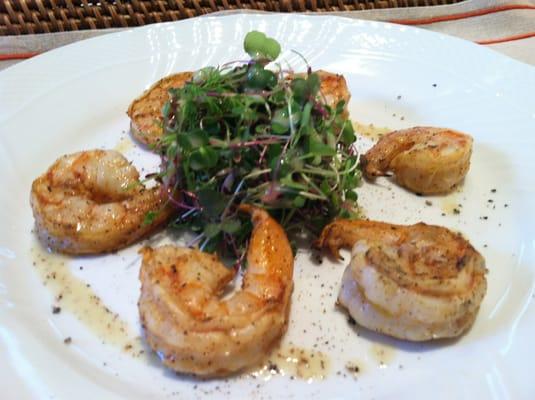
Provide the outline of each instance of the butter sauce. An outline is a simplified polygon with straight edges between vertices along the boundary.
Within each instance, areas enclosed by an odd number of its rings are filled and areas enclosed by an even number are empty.
[[[372,123],[368,124],[361,123],[357,121],[353,121],[353,127],[356,133],[366,137],[375,141],[377,141],[383,136],[388,133],[392,131],[392,128],[376,126]]]
[[[51,291],[55,300],[53,312],[57,313],[64,310],[71,313],[101,340],[105,343],[116,346],[134,357],[141,357],[145,352],[140,336],[135,335],[127,323],[117,314],[108,308],[90,286],[74,275],[69,268],[69,258],[58,254],[49,253],[39,246],[35,246],[31,250],[34,269],[39,275],[44,285]]]
[[[396,349],[392,347],[381,344],[374,343],[370,348],[370,352],[371,358],[375,360],[379,365],[381,367],[385,367],[392,362],[395,357],[396,353]]]
[[[114,150],[119,152],[123,154],[127,153],[130,150],[134,148],[134,143],[129,137],[125,136],[126,137],[121,137],[121,138],[118,143],[117,143],[113,149]]]
[[[290,346],[283,346],[273,351],[268,360],[259,368],[254,369],[248,375],[265,380],[269,380],[273,376],[277,375],[290,377],[292,379],[301,379],[309,382],[322,380],[326,378],[329,373],[330,367],[330,361],[327,355],[319,351],[301,348],[292,345]]]

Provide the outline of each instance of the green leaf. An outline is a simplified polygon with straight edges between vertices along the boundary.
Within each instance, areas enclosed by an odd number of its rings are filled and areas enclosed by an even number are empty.
[[[271,177],[274,179],[279,179],[277,178],[281,176],[285,176],[290,172],[292,168],[290,164],[285,159],[281,160],[279,157],[275,157],[270,161],[269,166],[270,170],[271,168]]]
[[[262,65],[258,64],[254,64],[250,66],[247,75],[247,87],[254,89],[271,89],[276,86],[277,82],[277,77],[272,71],[264,69]]]
[[[217,72],[216,68],[209,66],[201,69],[196,72],[193,77],[193,82],[198,83],[202,83],[207,81]]]
[[[304,107],[301,116],[300,126],[302,127],[306,127],[308,125],[310,121],[310,117],[312,108],[312,104],[311,102],[307,102]]]
[[[341,139],[344,144],[349,145],[355,142],[356,138],[354,131],[354,129],[350,120],[348,120],[344,123],[344,127],[343,127]]]
[[[334,134],[333,133],[332,129],[326,129],[325,133],[324,135],[328,146],[331,148],[335,149],[336,147],[336,138]]]
[[[299,78],[294,78],[291,83],[291,87],[294,99],[298,102],[300,103],[304,103],[307,99],[308,95],[308,86],[306,81],[302,78],[298,77]]]
[[[255,132],[258,134],[266,134],[267,132],[268,126],[264,124],[258,124],[255,128]]]
[[[143,223],[143,225],[151,225],[154,221],[158,214],[158,212],[154,211],[148,211],[145,215]]]
[[[242,225],[241,224],[240,220],[236,219],[225,219],[221,224],[221,229],[225,232],[229,234],[234,234],[239,231]]]
[[[264,33],[257,31],[251,31],[245,36],[244,43],[244,49],[252,58],[256,58],[260,53],[262,49],[264,41],[266,40],[266,36]]]
[[[196,129],[188,133],[187,137],[190,142],[191,146],[191,148],[197,148],[205,145],[208,144],[209,140],[208,134],[204,131],[200,129]]]
[[[174,160],[176,156],[178,148],[177,147],[176,142],[172,142],[167,148],[166,151],[166,155],[169,160]]]
[[[272,160],[277,159],[281,154],[282,150],[282,146],[280,143],[276,143],[269,146],[267,152],[266,157],[268,161],[268,164],[271,164]]]
[[[215,118],[211,117],[207,117],[202,120],[202,124],[203,130],[206,134],[208,137],[218,135],[221,131],[221,127],[219,123]]]
[[[329,195],[331,191],[330,186],[327,179],[324,179],[321,183],[319,187],[323,194],[327,195],[327,196]]]
[[[212,239],[208,239],[208,241],[203,243],[202,251],[206,253],[213,253],[217,250],[219,242],[218,240]]]
[[[264,44],[264,53],[267,57],[268,59],[272,60],[272,61],[277,59],[280,54],[281,50],[281,46],[280,45],[275,39],[271,38],[267,38],[266,42]]]
[[[164,117],[168,117],[170,115],[171,107],[171,103],[168,101],[167,101],[162,108],[162,110],[161,112]]]
[[[349,190],[345,192],[346,199],[356,202],[358,200],[358,196],[356,192],[352,190]]]
[[[322,142],[311,137],[309,137],[308,144],[308,152],[315,155],[316,156],[332,156],[336,155],[336,150],[333,148],[327,145]]]
[[[273,116],[271,125],[273,133],[278,134],[282,134],[288,132],[292,121],[294,128],[300,120],[301,116],[298,106],[295,103],[293,108],[292,106],[292,117],[290,122],[290,116],[289,112],[288,107],[281,108],[276,110]]]
[[[292,204],[296,207],[299,208],[303,207],[305,205],[306,201],[306,200],[304,197],[300,196],[296,196],[293,200]]]
[[[308,191],[308,186],[294,181],[292,178],[291,174],[287,174],[280,179],[280,183],[286,187],[293,189],[302,190],[306,191],[307,189]]]
[[[320,79],[317,73],[311,73],[307,78],[307,88],[310,95],[311,96],[315,96],[319,91],[321,83]]]
[[[196,171],[208,169],[216,166],[218,159],[218,152],[210,146],[201,146],[196,150],[191,153],[190,158],[190,168]]]
[[[251,31],[245,36],[244,43],[244,50],[254,59],[267,59],[272,61],[276,59],[279,55],[281,50],[280,44],[275,40],[266,36],[264,33],[257,31]]]
[[[211,239],[219,234],[222,228],[220,224],[213,223],[209,223],[205,225],[203,232],[206,236],[206,237]]]
[[[310,162],[312,165],[319,166],[321,164],[322,160],[322,159],[321,155],[315,155]]]
[[[336,114],[342,114],[344,110],[345,104],[345,100],[340,100],[336,105],[335,112],[336,110]]]
[[[192,149],[190,140],[189,139],[187,135],[187,133],[180,133],[176,135],[177,139],[177,143],[181,150],[185,151],[189,151]]]
[[[228,201],[228,197],[220,192],[216,191],[212,189],[200,189],[197,194],[199,203],[204,211],[208,217],[213,218],[219,217],[226,207]]]

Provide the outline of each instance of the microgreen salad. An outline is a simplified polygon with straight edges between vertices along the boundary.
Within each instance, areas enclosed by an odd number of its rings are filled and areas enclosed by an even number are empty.
[[[320,91],[320,77],[309,68],[305,74],[298,75],[286,70],[276,61],[281,51],[279,43],[260,32],[254,31],[246,34],[244,48],[251,60],[200,69],[183,87],[170,90],[170,99],[162,109],[164,135],[161,145],[163,167],[161,178],[168,189],[169,201],[179,211],[171,227],[193,231],[195,236],[190,245],[197,244],[203,251],[216,252],[239,261],[246,246],[251,227],[247,218],[238,212],[237,205],[247,203],[267,209],[277,219],[290,235],[317,235],[326,224],[336,217],[358,218],[356,187],[362,178],[358,166],[358,155],[354,146],[355,136],[351,120],[346,116],[344,100],[333,106],[327,104]]]

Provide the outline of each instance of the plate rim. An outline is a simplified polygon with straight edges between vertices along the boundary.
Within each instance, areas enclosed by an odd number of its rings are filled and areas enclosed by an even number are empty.
[[[108,35],[104,35],[95,38],[91,38],[70,44],[43,54],[36,57],[46,56],[50,57],[54,56],[54,52],[57,50],[72,46],[77,46],[84,42],[100,40],[101,38],[108,37],[109,35],[122,34],[135,31],[141,31],[154,28],[159,29],[165,28],[168,26],[182,23],[189,20],[182,20],[184,21],[171,22],[149,25],[119,32],[112,32]],[[525,65],[530,66],[489,49],[486,49],[491,53],[499,56],[499,58],[503,57],[513,62],[519,64],[523,69]],[[435,32],[425,31],[434,35],[445,36],[449,39],[458,40],[462,42],[470,43],[478,48],[479,46],[463,39],[452,37]],[[354,19],[345,17],[320,15],[314,15],[310,17],[316,18],[320,17],[327,18],[340,18],[354,22]],[[203,18],[229,18],[227,17],[235,18],[240,15],[242,15],[242,12],[236,15],[224,16],[209,16],[198,17],[198,19]],[[399,25],[374,21],[362,20],[357,20],[366,23],[364,24],[385,24],[397,26]],[[419,31],[423,31],[421,29],[412,27],[405,27],[410,30],[415,29]],[[34,60],[30,59],[25,61],[21,64],[31,63]],[[0,72],[0,82],[2,79],[4,71]],[[18,64],[6,69],[8,70],[12,68],[17,68]],[[258,13],[259,16],[265,17],[266,14]],[[299,17],[305,17],[305,15],[299,15]],[[244,14],[251,15],[248,13],[243,13]],[[0,321],[2,316],[0,313]],[[155,28],[154,25],[158,25]],[[532,72],[535,72],[533,68]]]

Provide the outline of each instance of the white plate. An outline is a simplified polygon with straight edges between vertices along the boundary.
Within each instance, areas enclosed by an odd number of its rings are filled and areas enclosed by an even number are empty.
[[[401,26],[322,16],[250,15],[190,19],[179,23],[154,25],[88,40],[51,51],[0,73],[0,165],[3,186],[0,195],[0,333],[2,398],[56,398],[61,399],[197,397],[260,398],[492,398],[533,398],[535,392],[532,365],[535,355],[535,309],[533,300],[535,265],[534,175],[535,125],[535,69],[473,44],[445,36]],[[138,165],[154,169],[158,161],[147,152],[128,143],[128,121],[125,111],[130,101],[157,79],[170,73],[243,58],[242,39],[250,29],[260,29],[277,38],[285,51],[283,57],[299,70],[304,65],[290,49],[300,51],[314,67],[344,73],[352,92],[351,116],[358,121],[396,128],[419,124],[445,126],[469,132],[476,138],[472,168],[460,193],[431,199],[432,205],[425,205],[425,199],[405,192],[383,180],[358,190],[369,217],[394,222],[428,221],[461,230],[487,258],[489,288],[473,329],[456,342],[415,344],[391,340],[349,325],[346,316],[333,306],[344,265],[313,265],[305,252],[297,256],[291,323],[283,343],[324,352],[330,360],[330,372],[325,379],[302,380],[279,376],[254,378],[247,376],[204,382],[166,372],[154,356],[133,358],[116,346],[106,343],[71,312],[54,298],[53,283],[44,286],[40,274],[39,247],[31,231],[33,222],[28,200],[31,182],[61,154],[95,147],[120,148]],[[89,285],[128,326],[129,335],[140,335],[137,309],[139,260],[135,246],[110,256],[67,259],[62,270]],[[355,378],[344,367],[350,361],[361,369]],[[64,307],[60,314],[50,312],[54,303]],[[460,215],[450,212],[460,202]],[[126,339],[115,336],[115,341],[123,345]],[[67,336],[72,338],[72,344],[62,343]]]

